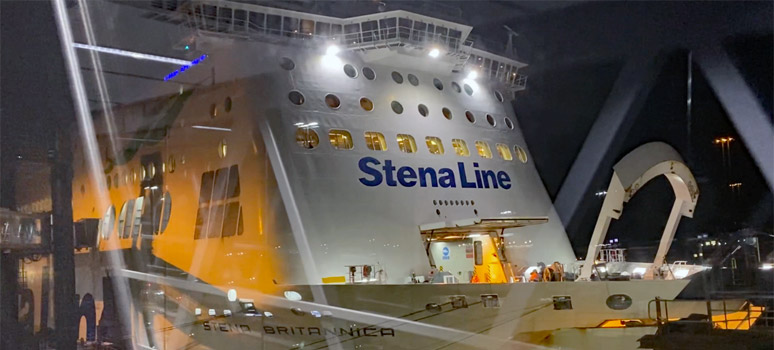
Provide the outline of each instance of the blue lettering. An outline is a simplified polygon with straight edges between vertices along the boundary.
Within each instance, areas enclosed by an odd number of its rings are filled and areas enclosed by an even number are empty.
[[[392,160],[385,160],[385,162],[383,168],[385,175],[385,181],[388,186],[395,187],[397,184],[395,180],[393,178],[393,173],[395,169],[395,168],[392,164]]]
[[[490,188],[490,184],[489,179],[491,176],[491,183],[493,188],[498,188],[498,184],[496,178],[495,172],[490,170],[484,170],[481,172],[482,176],[483,184],[484,188]]]
[[[505,172],[500,170],[497,174],[498,181],[501,188],[506,189],[506,190],[511,188],[510,179],[509,175]]]
[[[476,188],[476,184],[472,182],[467,182],[467,176],[465,172],[465,167],[463,162],[458,162],[458,170],[459,168],[461,187],[464,188]],[[478,163],[473,163],[476,164]]]
[[[436,172],[433,168],[425,168],[421,167],[418,169],[420,181],[420,186],[423,187],[427,187],[427,175],[430,175],[431,185],[433,187],[438,187],[438,182]]]
[[[416,173],[411,167],[405,166],[399,169],[397,174],[398,180],[402,186],[407,187],[413,187],[416,183]]]
[[[439,179],[440,186],[443,188],[456,188],[456,182],[455,178],[454,173],[451,169],[447,168],[442,168],[437,172],[441,175]]]
[[[374,178],[370,179],[362,177],[358,180],[363,184],[370,187],[378,186],[382,181],[382,175],[380,171],[376,169],[369,167],[369,164],[378,165],[381,163],[378,160],[372,157],[365,157],[360,159],[359,164],[359,168],[362,172],[367,174]]]

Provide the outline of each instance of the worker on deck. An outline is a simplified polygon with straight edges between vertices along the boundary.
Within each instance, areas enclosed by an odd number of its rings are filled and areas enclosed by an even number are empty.
[[[539,275],[537,271],[538,270],[532,270],[531,274],[530,272],[529,282],[538,282],[539,280]]]

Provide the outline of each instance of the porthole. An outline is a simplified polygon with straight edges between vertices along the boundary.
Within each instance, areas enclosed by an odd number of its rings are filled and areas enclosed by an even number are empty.
[[[463,87],[466,93],[470,96],[472,96],[474,91],[473,90],[470,85],[466,84],[464,84],[464,87]]]
[[[364,67],[362,70],[362,72],[365,78],[369,80],[374,80],[375,78],[375,74],[374,70],[369,67]]]
[[[167,166],[169,173],[174,173],[176,165],[175,159],[173,155],[170,155],[168,158],[167,162]]]
[[[506,144],[498,143],[497,142],[496,147],[496,148],[501,159],[508,161],[512,161],[513,159],[512,155],[509,148]]]
[[[632,299],[628,295],[620,294],[615,294],[609,296],[606,300],[606,304],[610,309],[617,310],[624,310],[629,308],[632,304]]]
[[[418,86],[419,85],[419,81],[417,77],[416,76],[412,74],[409,74],[408,73],[407,78],[410,84],[414,86]]]
[[[516,158],[520,160],[522,163],[526,163],[528,161],[527,154],[523,148],[518,145],[516,145],[515,144],[514,149],[516,156]]]
[[[391,103],[391,107],[393,111],[397,114],[402,114],[403,110],[403,108],[401,104],[397,101],[392,101]]]
[[[448,108],[444,107],[442,110],[442,112],[445,118],[449,120],[451,120],[453,116],[452,117],[452,113]]]
[[[497,126],[496,125],[496,120],[494,118],[491,114],[487,114],[486,117],[487,122],[493,127]]]
[[[356,78],[358,74],[357,69],[352,66],[351,64],[348,64],[344,65],[343,69],[346,75],[351,78]]]
[[[503,102],[504,101],[504,97],[503,96],[499,91],[495,90],[494,93],[496,98],[499,102]]]
[[[418,106],[418,110],[421,116],[422,115],[423,117],[427,117],[429,113],[428,108],[423,104],[419,104]]]
[[[484,141],[475,141],[475,145],[477,149],[479,156],[486,159],[491,159],[492,157],[491,149],[488,143]]]
[[[387,147],[385,139],[383,134],[378,132],[369,131],[364,133],[367,148],[371,150],[380,151],[386,151]]]
[[[304,103],[305,99],[303,95],[298,91],[293,90],[289,93],[288,97],[290,101],[294,104],[298,105],[302,105]]]
[[[132,182],[136,182],[137,180],[137,171],[136,169],[132,169]]]
[[[439,91],[443,90],[443,84],[438,78],[434,78],[433,80],[433,84]]]
[[[444,150],[442,142],[440,138],[433,136],[427,136],[426,138],[426,142],[428,149],[431,154],[441,155],[444,154]]]
[[[404,134],[398,134],[396,138],[398,147],[402,152],[407,153],[416,153],[416,145],[415,140],[412,135]]]
[[[437,205],[437,200],[433,200],[433,205]]]
[[[369,99],[364,97],[360,99],[360,105],[364,110],[368,111],[372,111],[374,106],[372,101]]]
[[[155,177],[156,172],[156,168],[154,163],[150,163],[148,166],[149,179],[151,179],[154,177]]]
[[[471,124],[475,123],[475,117],[472,112],[468,111],[466,111],[465,114],[467,119]]]
[[[353,148],[353,142],[351,134],[345,130],[341,130],[333,129],[329,131],[329,141],[332,147],[336,149],[343,150],[349,150]]]
[[[465,141],[461,139],[452,139],[452,144],[456,154],[459,156],[467,157],[470,155],[468,147]]]
[[[403,83],[403,77],[399,72],[393,71],[391,75],[392,77],[392,78],[396,83],[401,84]]]
[[[105,240],[108,239],[113,230],[114,224],[115,224],[116,214],[115,208],[112,204],[106,211],[101,221],[99,230],[101,239]]]
[[[452,82],[451,84],[452,88],[455,92],[460,93],[461,91],[461,89],[457,82]]]
[[[287,57],[282,57],[280,60],[280,64],[281,68],[282,68],[289,71],[294,69],[295,68],[295,64],[294,61]]]
[[[170,219],[171,209],[171,194],[167,191],[162,199],[163,203],[162,208],[160,227],[159,233],[163,233],[166,229],[168,225]]]
[[[332,94],[327,94],[325,97],[325,101],[328,106],[332,109],[338,109],[340,106],[340,100],[336,95]]]
[[[220,158],[225,158],[227,154],[227,144],[225,139],[224,139],[220,141],[218,148],[218,154]]]
[[[217,105],[213,103],[210,107],[209,114],[211,118],[216,118],[217,116]]]
[[[504,120],[505,123],[508,128],[512,130],[514,129],[514,125],[512,121],[507,117],[505,117]]]
[[[141,178],[140,176],[141,181],[146,179],[147,177],[147,172],[145,168],[146,167],[140,166],[140,170]]]
[[[297,129],[296,136],[296,140],[297,144],[303,148],[308,149],[312,149],[316,147],[319,143],[319,138],[317,134],[313,129],[306,127],[302,127]]]
[[[228,113],[229,112],[231,111],[232,107],[232,100],[230,97],[226,97],[225,101],[224,102],[224,111]]]

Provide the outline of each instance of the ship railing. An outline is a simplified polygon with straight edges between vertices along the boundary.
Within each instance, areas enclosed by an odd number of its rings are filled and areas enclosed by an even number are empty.
[[[612,248],[608,249],[600,249],[597,260],[604,262],[624,262],[626,261],[625,257],[625,253],[626,249],[622,248]]]
[[[701,327],[705,325],[704,329],[709,333],[714,329],[735,330],[750,330],[757,321],[768,326],[774,322],[774,318],[766,314],[766,307],[754,305],[750,299],[743,300],[741,307],[735,308],[730,308],[729,302],[733,300],[723,299],[706,301],[706,318],[696,319],[680,319],[670,318],[669,313],[669,305],[675,303],[686,302],[679,300],[671,300],[656,298],[649,301],[647,306],[648,318],[655,321],[661,333],[668,333],[671,328],[666,326],[671,323],[685,325],[693,325]],[[739,299],[732,301],[738,305]]]

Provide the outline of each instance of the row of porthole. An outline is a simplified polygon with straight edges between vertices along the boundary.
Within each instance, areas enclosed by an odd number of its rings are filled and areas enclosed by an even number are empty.
[[[468,205],[475,205],[475,202],[472,200],[433,200],[433,205],[453,206]]]
[[[330,129],[328,135],[329,142],[334,149],[341,150],[352,150],[354,146],[354,139],[349,131],[340,129]],[[316,131],[308,127],[299,127],[296,132],[296,143],[304,149],[315,149],[319,144],[319,137]],[[385,137],[381,132],[366,131],[364,135],[367,148],[376,151],[384,151],[388,149]],[[417,153],[416,141],[413,136],[408,134],[397,134],[396,138],[399,150],[405,153]],[[441,155],[445,153],[442,140],[438,137],[428,135],[425,139],[428,150],[431,154]],[[491,148],[488,142],[479,140],[474,143],[480,157],[487,159],[493,158]],[[470,152],[466,142],[461,139],[452,139],[452,145],[456,154],[465,157],[469,156]],[[501,159],[512,162],[513,156],[508,145],[501,143],[496,143],[496,150]],[[527,155],[525,150],[518,145],[514,145],[514,150],[517,159],[523,163],[527,163]]]
[[[463,84],[463,88],[460,88],[459,84],[455,82],[451,83],[452,89],[459,94],[463,90],[470,96],[472,96],[474,92],[473,88],[468,84]],[[358,70],[351,64],[344,64],[343,69],[346,76],[354,79],[358,77]],[[280,66],[287,71],[295,69],[295,63],[289,57],[282,57],[280,60]],[[369,80],[376,80],[376,73],[371,67],[362,67],[362,73],[365,78]],[[401,85],[404,81],[403,75],[397,71],[393,71],[390,76],[394,82]],[[419,79],[413,74],[408,74],[406,79],[412,86],[419,86]],[[433,82],[433,86],[440,91],[444,90],[444,86],[440,79],[434,77]],[[499,102],[504,102],[504,97],[499,91],[495,90],[494,95]]]
[[[327,94],[324,99],[328,107],[335,110],[340,108],[341,104],[339,97],[334,94]],[[296,90],[294,90],[289,93],[288,97],[292,104],[301,105],[306,101],[304,95]],[[374,107],[373,101],[363,96],[360,100],[360,106],[366,111],[372,111]],[[401,103],[397,101],[391,101],[390,106],[394,114],[402,114],[404,109]],[[425,104],[418,104],[418,112],[424,117],[429,116],[429,110]],[[441,111],[444,117],[448,120],[453,120],[453,114],[449,108],[443,107]],[[472,124],[476,123],[476,116],[470,111],[465,111],[466,120]],[[487,123],[492,127],[496,127],[497,122],[491,114],[486,114]],[[504,117],[504,121],[507,128],[513,130],[515,126],[508,117]]]
[[[106,175],[106,183],[108,190],[112,187],[117,188],[120,186],[135,182],[139,179],[140,181],[152,179],[156,174],[157,170],[155,163],[150,163],[145,166],[140,166],[139,171],[136,169],[131,170],[131,172],[125,173],[122,180],[118,173],[112,175]],[[176,168],[176,158],[171,154],[168,158],[167,162],[161,164],[161,173],[174,173]],[[185,164],[185,160],[184,156],[180,156],[181,164]]]
[[[224,107],[223,105],[224,110],[226,113],[230,112],[233,106],[233,103],[231,98],[230,97],[226,97],[224,101]],[[213,103],[214,104],[211,104],[209,112],[210,118],[216,118],[218,115],[218,111],[217,104]]]

